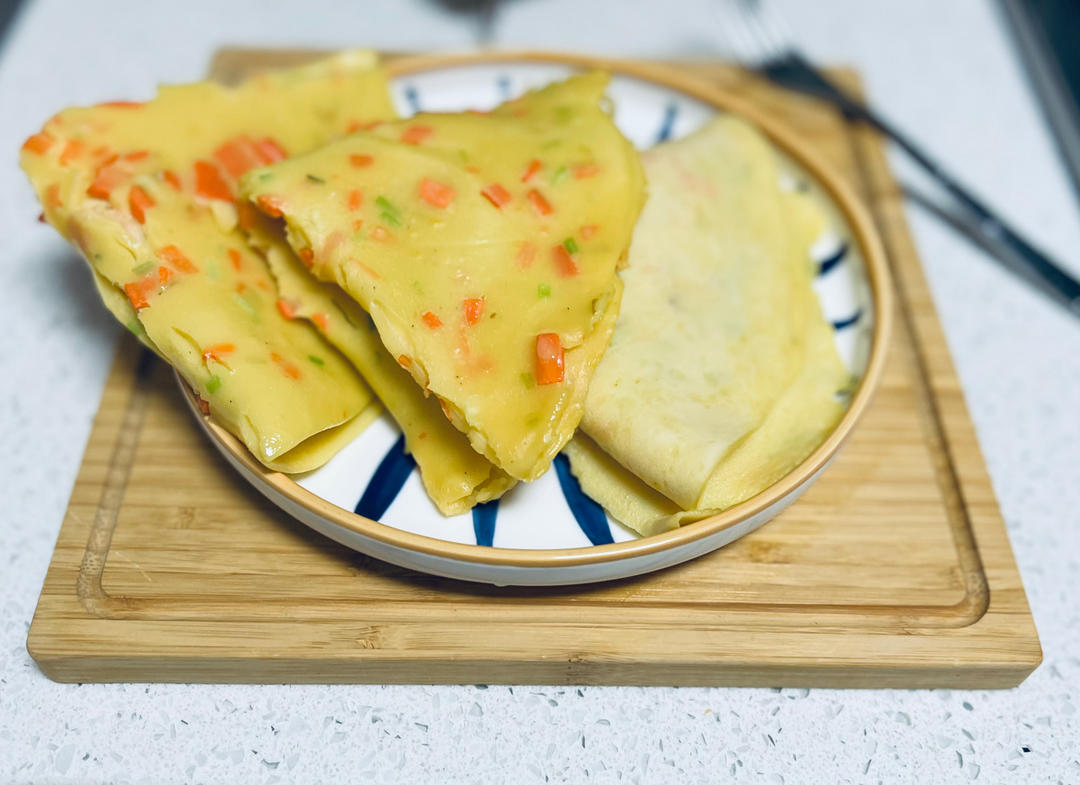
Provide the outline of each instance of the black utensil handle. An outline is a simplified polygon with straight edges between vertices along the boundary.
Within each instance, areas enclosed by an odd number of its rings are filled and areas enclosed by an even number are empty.
[[[1080,316],[1080,281],[1029,243],[973,194],[961,185],[924,151],[893,125],[827,77],[796,52],[766,63],[760,70],[763,74],[780,85],[812,95],[834,104],[849,118],[866,123],[895,142],[951,195],[977,219],[978,228],[988,242],[1003,245],[1023,262],[1032,273],[1057,292],[1062,300],[1076,315]]]

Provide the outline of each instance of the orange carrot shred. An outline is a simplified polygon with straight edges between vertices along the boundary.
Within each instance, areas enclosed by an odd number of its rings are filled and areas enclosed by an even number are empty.
[[[358,189],[354,188],[349,191],[347,201],[347,206],[350,211],[354,211],[360,208],[363,202],[363,193]]]
[[[455,197],[455,192],[453,188],[443,183],[426,178],[421,181],[419,192],[420,198],[432,206],[438,208],[446,208],[452,203]]]
[[[573,168],[573,174],[576,179],[582,179],[594,176],[600,172],[601,170],[597,164],[588,163],[577,165]]]
[[[242,229],[250,229],[258,223],[259,219],[258,212],[255,207],[245,200],[238,200],[236,204],[238,224]]]
[[[197,394],[194,394],[198,405],[201,412],[204,416],[210,416],[210,406],[207,401]]]
[[[516,260],[522,268],[528,268],[534,261],[537,249],[535,245],[529,242],[523,242],[520,247],[517,255]]]
[[[179,192],[183,186],[178,175],[174,172],[170,170],[163,170],[162,175],[163,179],[175,190]]]
[[[145,159],[149,156],[149,152],[146,150],[137,150],[125,154],[123,157],[126,161],[135,162]]]
[[[255,150],[262,164],[271,164],[287,158],[287,154],[283,147],[274,139],[268,137],[259,141],[254,144]]]
[[[178,247],[170,244],[161,248],[158,252],[159,257],[181,272],[190,273],[195,273],[199,270]]]
[[[93,197],[106,200],[110,197],[112,190],[128,177],[128,173],[118,166],[112,163],[106,163],[97,170],[94,180],[87,190],[87,194]]]
[[[533,189],[528,192],[527,198],[530,203],[538,213],[543,216],[551,214],[554,211],[551,205],[539,191]]]
[[[158,281],[160,286],[164,287],[172,280],[173,274],[171,269],[163,265],[158,267]]]
[[[369,166],[373,163],[373,158],[371,155],[363,154],[351,154],[349,157],[350,164],[357,168],[363,168]]]
[[[214,157],[232,177],[237,178],[243,174],[261,163],[250,139],[245,136],[239,136],[225,142],[214,151]]]
[[[597,225],[585,225],[580,228],[580,235],[583,240],[588,240],[595,236],[598,230]]]
[[[235,345],[231,343],[223,343],[207,347],[202,354],[204,362],[212,359],[219,362],[222,355],[229,354],[235,351]]]
[[[481,192],[496,208],[500,209],[511,201],[511,195],[505,188],[496,183],[492,183],[483,189]]]
[[[295,307],[291,302],[283,298],[277,300],[276,304],[278,309],[286,319],[294,319],[296,315]]]
[[[293,363],[284,358],[276,352],[271,352],[271,359],[281,367],[286,376],[295,380],[300,378],[300,369]]]
[[[159,285],[157,279],[151,275],[147,275],[135,282],[125,284],[123,288],[132,305],[138,310],[148,307],[147,297],[150,292]]]
[[[300,259],[304,262],[306,266],[311,267],[314,261],[314,251],[309,247],[303,247],[297,252]]]
[[[560,337],[554,333],[544,333],[537,336],[536,343],[536,380],[539,385],[561,383],[565,379],[564,354]]]
[[[46,206],[54,209],[62,206],[63,205],[60,193],[60,185],[57,183],[52,183],[46,188],[44,201]]]
[[[480,320],[483,313],[485,302],[485,298],[470,298],[463,301],[465,320],[468,325],[476,325]]]
[[[562,277],[569,277],[577,275],[579,270],[573,258],[563,245],[560,244],[553,247],[553,257],[558,274]]]
[[[407,128],[400,136],[400,141],[407,144],[417,145],[433,133],[433,129],[429,126],[419,125],[415,125]]]
[[[56,139],[46,132],[41,132],[28,137],[22,146],[22,150],[35,153],[41,155],[45,154],[51,147]]]
[[[243,266],[243,259],[241,253],[235,249],[231,248],[226,252],[230,260],[231,264],[235,271],[240,272]]]
[[[233,201],[233,195],[229,186],[216,166],[209,162],[200,160],[195,162],[194,166],[195,174],[195,193],[203,198]]]
[[[129,195],[129,206],[131,214],[140,224],[144,224],[146,219],[145,212],[147,209],[156,205],[154,200],[143,188],[138,185],[134,185],[130,190]]]
[[[436,329],[442,326],[442,322],[437,315],[429,311],[422,314],[422,319],[429,328]]]
[[[67,165],[80,156],[85,151],[86,145],[84,142],[78,139],[72,139],[67,142],[59,158],[60,165]]]
[[[540,159],[533,159],[528,165],[521,177],[521,182],[527,182],[540,170],[542,165]]]
[[[272,195],[264,194],[256,198],[256,203],[263,212],[272,217],[282,217],[283,213],[283,203],[280,198]]]
[[[311,315],[311,321],[317,325],[322,331],[326,332],[329,328],[329,323],[328,316],[324,313],[319,312]]]
[[[357,219],[352,223],[352,228],[354,232],[359,232],[362,228],[364,223],[363,219]]]
[[[411,358],[403,354],[397,358],[397,362],[404,368],[409,368],[412,364]]]

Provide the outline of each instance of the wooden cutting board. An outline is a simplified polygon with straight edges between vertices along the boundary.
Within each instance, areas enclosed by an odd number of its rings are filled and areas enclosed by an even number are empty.
[[[1041,661],[1041,649],[1004,527],[903,213],[900,194],[873,134],[846,126],[834,112],[717,64],[686,66],[751,98],[799,132],[864,195],[884,236],[898,292],[896,326],[882,386],[850,442],[822,479],[778,519],[720,551],[662,573],[581,588],[501,589],[411,573],[347,550],[287,517],[239,478],[216,453],[183,407],[168,368],[129,339],[122,346],[106,387],[29,634],[28,649],[48,677],[62,681],[537,683],[895,687],[1010,687],[1024,679]],[[228,81],[258,68],[303,60],[311,53],[229,50],[218,55],[212,73]]]

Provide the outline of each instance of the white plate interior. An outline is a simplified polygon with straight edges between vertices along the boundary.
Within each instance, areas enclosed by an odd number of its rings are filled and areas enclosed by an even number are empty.
[[[403,451],[400,430],[386,413],[324,467],[295,479],[300,486],[346,511],[359,513],[394,528],[455,543],[517,549],[581,548],[638,538],[636,534],[608,517],[596,502],[583,495],[560,455],[553,469],[535,482],[519,484],[499,500],[473,509],[472,513],[445,518],[430,501],[411,460]],[[830,228],[808,251],[819,269],[813,284],[826,318],[833,324],[837,349],[856,383],[862,377],[868,361],[874,318],[871,293],[864,260],[840,211],[820,185],[787,158],[782,187],[808,189],[826,210]],[[568,76],[576,69],[560,64],[509,62],[451,66],[394,79],[391,89],[397,110],[404,116],[421,111],[486,110],[527,90]],[[615,75],[608,91],[615,105],[614,119],[619,128],[640,150],[694,132],[718,112],[714,108],[684,93],[633,76]]]

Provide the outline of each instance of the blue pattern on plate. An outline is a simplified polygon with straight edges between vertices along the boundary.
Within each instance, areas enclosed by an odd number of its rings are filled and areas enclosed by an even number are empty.
[[[593,545],[611,544],[613,540],[606,514],[601,506],[583,492],[577,479],[571,472],[569,459],[561,453],[554,458],[554,465],[560,485],[569,508],[579,526]]]
[[[861,318],[863,314],[863,310],[860,308],[852,315],[844,319],[834,320],[831,323],[834,329],[838,331],[848,328],[856,324]]]
[[[505,101],[510,98],[511,86],[510,76],[503,74],[497,78],[497,85],[500,101]]]
[[[476,505],[472,511],[473,525],[477,546],[492,546],[494,538],[499,501],[499,499]]]
[[[658,144],[667,141],[671,136],[676,118],[678,113],[678,105],[674,102],[670,102],[666,107],[659,131],[654,142]]]
[[[354,513],[373,520],[379,520],[393,502],[415,467],[415,460],[405,451],[405,438],[403,433],[386,454],[369,481],[360,499],[354,509]]]
[[[845,258],[849,249],[847,244],[843,243],[836,251],[819,262],[818,276],[822,276],[826,274],[841,263]]]
[[[412,112],[417,113],[421,111],[421,105],[418,90],[414,85],[407,85],[404,89],[404,96]]]

